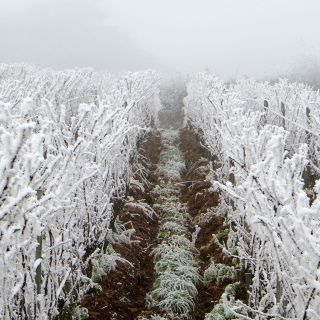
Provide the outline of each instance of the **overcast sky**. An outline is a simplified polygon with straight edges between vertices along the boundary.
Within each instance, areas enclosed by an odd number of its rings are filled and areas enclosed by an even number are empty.
[[[114,72],[147,68],[156,68],[166,76],[177,72],[191,73],[208,69],[224,77],[233,77],[245,74],[251,76],[261,77],[284,70],[297,60],[299,56],[318,47],[320,24],[320,0],[315,0],[0,0],[0,62],[26,62],[58,68],[81,66],[89,66]]]

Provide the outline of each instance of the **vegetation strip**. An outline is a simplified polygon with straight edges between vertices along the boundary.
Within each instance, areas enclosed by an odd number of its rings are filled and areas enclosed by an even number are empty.
[[[142,315],[139,319],[190,319],[194,309],[197,292],[196,285],[200,280],[199,268],[197,258],[197,252],[193,243],[189,225],[190,224],[188,215],[179,201],[179,192],[175,184],[181,180],[181,173],[185,166],[180,151],[175,145],[179,136],[177,131],[173,131],[168,130],[162,132],[162,137],[163,149],[160,155],[159,174],[160,175],[159,202],[158,210],[160,215],[161,225],[158,235],[159,244],[153,251],[155,263],[155,271],[156,275],[153,289],[147,296],[147,304],[150,309],[155,310],[159,310],[159,314],[156,312],[147,317]]]

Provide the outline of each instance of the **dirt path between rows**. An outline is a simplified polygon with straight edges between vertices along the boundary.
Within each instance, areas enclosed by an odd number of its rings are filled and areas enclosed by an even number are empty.
[[[154,131],[145,137],[140,147],[138,162],[146,169],[144,175],[138,174],[134,176],[135,183],[130,187],[129,195],[119,208],[117,213],[120,221],[128,230],[135,229],[131,244],[125,243],[115,245],[114,250],[130,263],[119,262],[117,268],[106,275],[101,282],[101,292],[87,295],[81,305],[89,310],[89,319],[131,320],[136,319],[165,319],[183,319],[190,317],[197,320],[204,319],[207,314],[219,300],[230,280],[217,285],[214,281],[209,286],[204,284],[200,279],[213,258],[218,263],[231,264],[223,255],[220,249],[212,241],[212,234],[222,233],[221,241],[226,240],[227,235],[223,218],[212,214],[207,218],[207,212],[218,206],[219,202],[219,194],[211,190],[211,184],[207,179],[207,175],[215,166],[215,161],[211,162],[210,156],[190,130],[183,129],[179,131],[164,130],[161,135],[176,135],[175,148],[180,150],[184,165],[181,167],[181,178],[169,180],[167,171],[171,171],[170,157],[175,157],[172,147],[163,142],[159,132]],[[172,239],[179,239],[188,242],[187,247],[195,246],[189,250],[194,259],[189,268],[199,274],[199,279],[190,279],[183,274],[175,272],[169,276],[177,276],[189,282],[188,287],[196,286],[196,290],[192,296],[189,309],[182,309],[166,302],[170,301],[165,292],[159,295],[160,290],[167,291],[172,289],[165,287],[161,284],[162,278],[162,271],[157,266],[164,262],[159,258],[155,259],[154,252],[160,247],[172,245]],[[157,216],[149,217],[141,208],[134,205],[144,203],[157,212]],[[171,229],[163,229],[174,222],[180,224]],[[143,187],[137,187],[137,180]],[[180,299],[179,294],[175,293],[178,300]],[[181,231],[171,231],[177,228]],[[164,154],[164,148],[168,149]],[[175,270],[180,266],[175,266]]]

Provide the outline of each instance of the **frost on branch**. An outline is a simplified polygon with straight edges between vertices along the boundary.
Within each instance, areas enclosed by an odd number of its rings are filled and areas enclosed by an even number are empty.
[[[320,317],[320,297],[319,282],[320,252],[319,241],[320,237],[319,202],[319,181],[313,181],[315,176],[319,176],[318,162],[319,156],[319,130],[320,118],[319,111],[320,93],[304,85],[292,83],[282,79],[274,85],[249,79],[227,85],[211,74],[200,74],[190,81],[188,88],[188,95],[185,99],[186,113],[189,123],[195,131],[200,133],[211,153],[219,158],[220,164],[213,185],[221,191],[228,206],[228,217],[231,228],[225,253],[238,258],[244,273],[251,275],[251,282],[248,287],[249,291],[249,299],[244,307],[250,316],[256,319],[264,319],[277,316],[285,318],[316,319]],[[247,319],[241,315],[232,314],[236,317]]]
[[[114,220],[112,212],[112,198],[123,196],[131,174],[130,160],[136,155],[137,141],[152,122],[156,122],[159,105],[158,76],[152,71],[129,73],[117,78],[107,74],[98,74],[89,69],[82,69],[62,71],[43,70],[23,64],[10,65],[0,65],[0,264],[0,319],[53,319],[60,309],[77,301],[86,290],[96,285],[90,277],[95,280],[114,267],[118,258],[110,249],[111,224]]]

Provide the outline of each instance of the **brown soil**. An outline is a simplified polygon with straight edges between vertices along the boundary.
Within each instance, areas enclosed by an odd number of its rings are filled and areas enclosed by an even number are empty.
[[[190,214],[195,217],[204,212],[209,208],[217,206],[219,202],[219,193],[210,191],[211,183],[206,180],[206,176],[209,172],[209,167],[211,165],[208,159],[210,156],[207,150],[200,145],[200,142],[195,135],[187,128],[180,130],[180,137],[181,139],[180,148],[184,155],[186,166],[186,170],[183,181],[185,179],[184,187],[182,193],[182,201],[188,204],[188,209]]]
[[[181,141],[180,148],[184,155],[186,164],[186,171],[184,175],[184,180],[187,181],[184,185],[181,198],[182,202],[186,203],[190,214],[193,217],[194,223],[198,223],[200,214],[206,212],[208,208],[213,208],[219,205],[220,197],[219,193],[210,191],[211,183],[205,179],[211,165],[208,159],[211,158],[207,150],[202,147],[195,134],[188,129],[182,129],[180,132]],[[223,254],[221,249],[212,242],[212,234],[224,231],[226,228],[223,217],[213,216],[209,222],[202,225],[196,241],[196,246],[199,251],[199,256],[200,266],[202,273],[209,266],[211,256],[215,262],[228,264],[230,263]],[[228,282],[225,282],[218,286],[213,282],[208,288],[201,283],[198,287],[198,294],[196,308],[193,318],[195,320],[204,319],[205,314],[211,311],[222,295]],[[219,240],[226,241],[226,236]],[[213,167],[217,166],[213,160]]]
[[[145,307],[144,302],[145,295],[151,288],[154,278],[151,252],[155,244],[156,235],[158,231],[158,224],[157,219],[151,219],[140,212],[134,212],[124,206],[120,209],[118,214],[120,221],[128,226],[128,228],[134,228],[135,232],[133,238],[134,242],[130,245],[126,244],[118,244],[114,246],[115,251],[120,254],[122,258],[126,259],[131,264],[119,262],[116,270],[109,272],[107,276],[103,278],[100,284],[102,288],[102,292],[85,296],[81,305],[89,310],[89,319],[96,320],[100,319],[117,320],[128,320],[135,319]],[[142,142],[139,148],[139,154],[138,158],[148,170],[146,178],[149,180],[150,184],[144,185],[145,189],[145,193],[135,189],[129,190],[129,195],[134,197],[135,201],[145,199],[147,203],[151,205],[153,201],[150,191],[156,181],[156,177],[153,172],[159,159],[160,148],[161,140],[159,135],[154,132],[147,135]],[[136,175],[135,179],[140,178]]]
[[[82,304],[85,307],[89,310],[90,319],[127,319],[125,320],[134,319],[144,308],[144,299],[146,294],[150,289],[153,282],[153,268],[152,259],[150,255],[153,245],[153,241],[157,233],[157,221],[151,221],[144,216],[138,215],[134,217],[130,214],[124,212],[124,216],[120,219],[124,222],[129,219],[136,231],[133,240],[139,240],[139,242],[131,245],[116,245],[114,248],[122,257],[130,262],[132,266],[126,263],[120,263],[115,270],[110,272],[101,282],[102,292],[99,294],[85,297]]]

